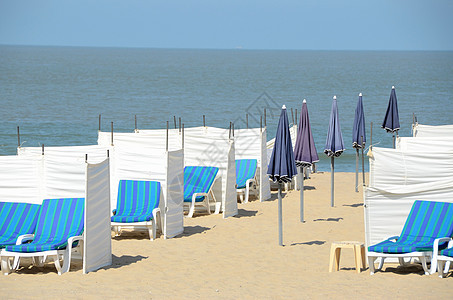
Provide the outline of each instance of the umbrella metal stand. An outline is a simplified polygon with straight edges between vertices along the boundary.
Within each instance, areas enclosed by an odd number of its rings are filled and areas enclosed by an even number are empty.
[[[300,222],[305,222],[304,217],[304,183],[305,171],[305,167],[302,167],[301,165],[299,174],[300,178]]]
[[[356,150],[356,169],[355,186],[355,192],[358,192],[358,174],[359,170],[358,172],[359,164],[359,151],[357,147]]]
[[[279,180],[278,185],[278,218],[279,236],[279,245],[282,246],[283,246],[282,227],[282,184]]]
[[[334,156],[331,156],[331,207],[334,207]]]

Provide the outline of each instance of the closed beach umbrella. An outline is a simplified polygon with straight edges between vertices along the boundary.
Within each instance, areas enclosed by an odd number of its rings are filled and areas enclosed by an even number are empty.
[[[336,96],[334,96],[333,99],[328,130],[325,148],[324,152],[327,156],[331,157],[331,206],[334,207],[334,157],[339,157],[345,149],[340,126]]]
[[[318,162],[319,160],[314,141],[309,120],[308,109],[305,98],[303,101],[298,128],[297,137],[294,152],[296,166],[300,168],[299,173],[301,185],[300,190],[300,221],[304,222],[304,178],[304,172],[306,167],[310,167],[314,162]]]
[[[279,234],[279,245],[283,247],[282,228],[282,206],[281,183],[284,182],[290,182],[297,173],[289,128],[289,124],[285,105],[283,105],[277,129],[275,141],[267,173],[274,182],[278,182],[278,212]]]
[[[387,132],[391,132],[393,137],[393,148],[395,148],[395,132],[397,133],[400,128],[397,100],[397,99],[394,85],[392,88],[386,113],[382,126]]]
[[[355,191],[358,192],[358,175],[359,153],[359,149],[362,148],[362,165],[363,185],[365,181],[364,174],[363,149],[365,145],[366,141],[365,122],[363,106],[362,99],[362,95],[360,92],[359,98],[355,112],[355,116],[353,125],[353,129],[352,144],[356,151],[356,182]]]

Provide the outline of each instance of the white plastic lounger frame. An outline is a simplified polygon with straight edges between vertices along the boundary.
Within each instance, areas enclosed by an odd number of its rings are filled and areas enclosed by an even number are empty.
[[[434,245],[433,261],[432,263],[436,266],[438,270],[438,274],[440,278],[443,278],[445,274],[449,272],[450,266],[453,261],[453,257],[441,255],[439,255],[439,248],[438,246],[440,242],[445,242],[449,241],[447,248],[453,248],[453,239],[448,237],[443,237],[445,238],[440,238],[435,240]]]
[[[74,252],[83,253],[83,246],[84,236],[73,236],[68,239],[68,247],[62,250],[54,250],[39,252],[24,253],[20,253],[20,258],[29,257],[33,259],[34,265],[43,266],[47,258],[52,258],[55,266],[59,276],[69,271],[72,254]],[[1,267],[3,275],[7,275],[13,271],[18,268],[17,252],[10,252],[3,250],[1,252]],[[33,233],[28,235],[23,235],[18,238],[22,243],[26,242],[33,239]],[[70,247],[69,245],[78,241],[77,247]],[[11,265],[10,257],[14,257],[15,259],[14,265]],[[60,261],[62,259],[63,263],[62,265]]]
[[[247,180],[246,183],[246,187],[241,189],[236,189],[237,193],[238,193],[241,201],[241,203],[248,203],[249,197],[249,196],[252,192],[255,195],[259,195],[259,189],[257,188],[257,184],[256,171],[255,174],[253,178]],[[245,194],[245,198],[244,196]]]
[[[148,231],[150,240],[156,239],[157,231],[163,232],[161,217],[161,211],[159,207],[153,209],[153,219],[149,221],[137,222],[133,222],[128,223],[124,222],[111,222],[112,228],[116,236],[120,236],[122,229],[145,229]]]
[[[374,264],[376,259],[378,258],[380,259],[379,264],[377,270],[381,270],[383,266],[384,262],[386,258],[397,258],[399,262],[402,266],[406,265],[404,258],[418,258],[421,263],[426,275],[431,274],[435,272],[435,268],[434,264],[431,265],[431,269],[428,269],[427,264],[427,260],[431,262],[431,258],[433,255],[433,251],[419,252],[413,252],[401,254],[392,254],[386,253],[372,252],[368,251],[367,254],[368,262],[370,270],[370,275],[373,275],[375,273],[376,269]]]
[[[205,208],[210,215],[211,213],[211,204],[209,200],[210,197],[213,201],[212,202],[215,207],[215,214],[219,214],[220,212],[220,206],[216,204],[219,203],[217,200],[213,191],[213,187],[219,177],[221,176],[217,175],[214,180],[208,192],[209,193],[194,193],[192,196],[192,201],[190,202],[184,202],[184,208],[189,207],[188,215],[187,216],[188,218],[192,218],[195,211],[196,206],[201,206]],[[204,197],[203,201],[197,202],[196,203],[196,198],[201,196],[205,196]]]

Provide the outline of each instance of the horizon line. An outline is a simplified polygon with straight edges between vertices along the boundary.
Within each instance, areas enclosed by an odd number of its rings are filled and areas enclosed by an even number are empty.
[[[46,47],[79,48],[107,48],[130,49],[144,49],[167,50],[224,50],[247,51],[351,51],[349,52],[358,51],[364,51],[375,52],[379,51],[386,52],[452,52],[453,49],[444,49],[446,50],[438,49],[315,49],[287,48],[244,48],[243,46],[239,46],[228,48],[200,47],[163,47],[141,46],[104,46],[96,45],[98,46],[88,45],[65,45],[47,44],[49,45],[41,44],[14,44],[0,43],[0,46],[13,46],[36,47]]]

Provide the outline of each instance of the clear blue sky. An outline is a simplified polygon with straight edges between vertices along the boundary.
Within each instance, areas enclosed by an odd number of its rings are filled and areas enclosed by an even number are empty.
[[[0,44],[138,47],[169,48],[212,48],[229,49],[239,47],[250,49],[378,50],[453,50],[453,0],[241,0],[66,0],[0,0]]]

